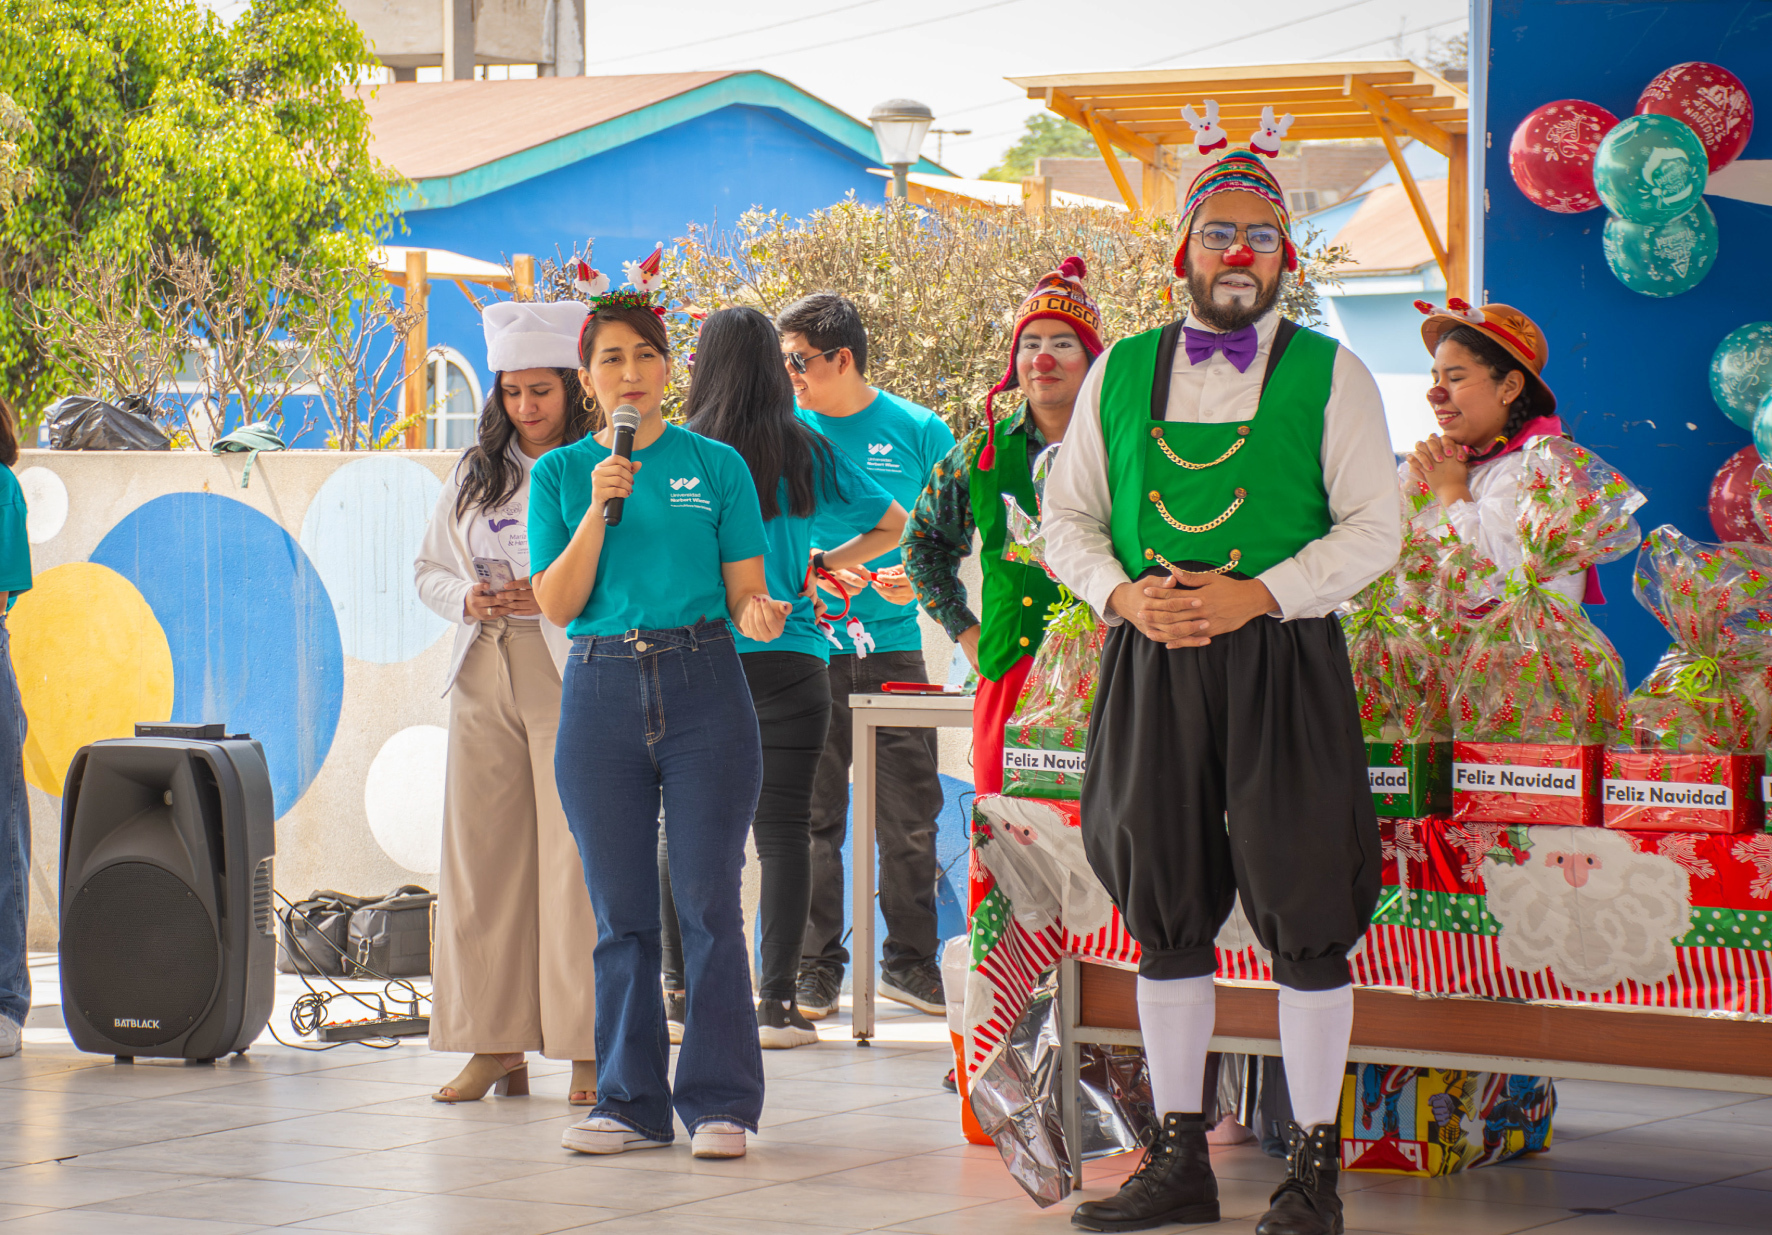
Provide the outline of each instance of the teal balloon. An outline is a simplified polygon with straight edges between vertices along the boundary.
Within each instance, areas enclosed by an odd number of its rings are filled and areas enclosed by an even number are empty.
[[[1610,130],[1599,144],[1594,163],[1595,187],[1603,203],[1612,214],[1632,223],[1653,224],[1667,222],[1689,211],[1700,201],[1708,180],[1708,156],[1697,134],[1685,123],[1666,115],[1642,114],[1627,117]]]
[[[1617,217],[1609,217],[1603,229],[1603,252],[1613,273],[1628,289],[1651,297],[1670,297],[1690,290],[1704,279],[1715,260],[1718,248],[1718,231],[1714,215],[1702,200],[1692,210],[1668,222],[1655,225],[1636,224]]]
[[[1717,406],[1734,423],[1743,429],[1752,429],[1758,412],[1768,395],[1772,395],[1772,322],[1756,322],[1739,327],[1724,338],[1713,354],[1710,370],[1710,389]]]
[[[1772,449],[1772,394],[1759,404],[1754,416],[1751,427],[1755,446],[1763,459],[1772,458],[1768,451]]]

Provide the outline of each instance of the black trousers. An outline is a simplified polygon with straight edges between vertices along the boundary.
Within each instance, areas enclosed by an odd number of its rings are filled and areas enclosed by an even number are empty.
[[[935,730],[925,728],[877,730],[876,832],[879,898],[888,933],[881,947],[882,967],[897,973],[934,958],[939,944],[935,903],[937,819],[945,801],[939,779]],[[845,882],[842,848],[847,834],[853,733],[849,694],[877,691],[884,681],[927,681],[922,652],[901,650],[859,658],[852,654],[832,655],[829,667],[831,723],[817,774],[812,813],[813,896],[803,944],[803,958],[841,969],[851,958],[843,946]]]
[[[1272,954],[1276,981],[1298,990],[1334,989],[1350,981],[1346,956],[1369,925],[1381,886],[1380,844],[1345,640],[1335,617],[1283,622],[1264,616],[1202,648],[1166,649],[1125,622],[1107,634],[1087,745],[1087,771],[1081,795],[1081,821],[1087,856],[1141,947],[1141,975],[1160,980],[1214,974],[1214,940],[1239,894],[1259,940]]]
[[[753,835],[761,868],[760,914],[762,933],[759,998],[793,1000],[812,883],[809,837],[813,787],[831,713],[830,685],[824,660],[807,653],[760,651],[740,655],[757,714],[763,753],[762,786],[753,823]],[[666,984],[678,990],[683,986],[683,952],[670,882],[668,857],[661,828],[658,864],[663,935],[663,967]]]

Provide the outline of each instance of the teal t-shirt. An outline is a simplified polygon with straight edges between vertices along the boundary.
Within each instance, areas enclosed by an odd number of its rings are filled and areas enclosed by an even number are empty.
[[[16,476],[10,468],[0,468],[3,477],[0,481],[0,590],[10,594],[6,605],[8,611],[20,594],[31,589],[33,583],[30,550],[26,527],[26,502]]]
[[[777,504],[782,513],[763,524],[767,548],[765,559],[770,596],[795,602],[781,636],[769,643],[759,643],[738,634],[736,644],[738,652],[783,651],[807,653],[828,660],[832,644],[817,626],[812,598],[799,596],[808,567],[815,519],[845,529],[839,539],[824,547],[832,548],[876,527],[894,499],[838,449],[830,450],[828,467],[819,467],[815,482],[815,509],[810,517],[786,514],[789,505],[787,480],[778,481]],[[840,622],[837,637],[844,638]],[[836,599],[826,594],[827,604]]]
[[[666,630],[705,620],[727,620],[727,600],[721,565],[763,556],[766,544],[759,503],[748,466],[733,448],[669,424],[655,442],[631,456],[643,465],[624,505],[622,522],[606,531],[592,593],[586,607],[566,626],[570,636],[610,636],[636,629]],[[531,473],[528,524],[531,571],[540,574],[564,551],[591,502],[593,469],[612,452],[589,437],[538,458]]]
[[[908,511],[913,508],[933,469],[955,444],[954,436],[943,421],[930,410],[882,390],[870,405],[850,417],[834,417],[804,410],[801,414]],[[874,641],[874,652],[922,650],[916,604],[894,605],[870,588],[851,599],[851,613],[859,617]],[[820,549],[831,548],[852,536],[841,522],[821,511],[814,521],[813,542]],[[901,564],[900,551],[896,548],[867,564],[873,571]],[[855,651],[842,623],[837,625],[844,652]]]

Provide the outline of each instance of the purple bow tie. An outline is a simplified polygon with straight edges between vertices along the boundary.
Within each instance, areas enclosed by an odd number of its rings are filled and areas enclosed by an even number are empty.
[[[1258,348],[1258,339],[1256,327],[1251,325],[1233,332],[1221,333],[1184,326],[1185,346],[1190,364],[1197,365],[1210,358],[1214,352],[1221,351],[1240,373],[1246,372],[1256,355]]]

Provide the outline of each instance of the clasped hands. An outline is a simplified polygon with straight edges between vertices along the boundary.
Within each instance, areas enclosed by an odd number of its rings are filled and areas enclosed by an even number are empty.
[[[526,576],[497,591],[484,582],[476,582],[465,599],[464,608],[468,620],[480,622],[494,621],[507,616],[531,617],[541,615],[541,609],[534,597],[530,577]]]
[[[1279,607],[1269,589],[1259,579],[1237,580],[1218,574],[1173,570],[1169,576],[1148,576],[1119,585],[1110,596],[1109,608],[1149,638],[1171,649],[1208,646],[1212,637],[1229,634],[1255,618],[1275,611]]]

